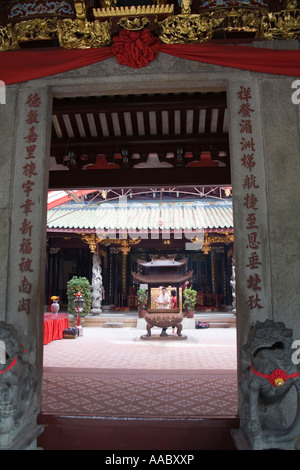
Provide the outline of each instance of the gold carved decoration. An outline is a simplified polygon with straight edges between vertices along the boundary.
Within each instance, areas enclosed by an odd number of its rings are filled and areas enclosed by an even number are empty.
[[[104,8],[97,8],[92,11],[96,20],[105,18],[130,16],[137,17],[135,16],[172,14],[174,9],[174,5],[163,5],[157,4],[151,5],[129,6],[113,7],[115,6],[110,5],[110,2],[107,2],[107,6]]]
[[[234,242],[234,236],[233,232],[224,232],[224,235],[222,236],[217,236],[215,235],[210,238],[212,238],[211,242],[214,243],[220,243],[229,244]]]
[[[208,254],[210,252],[211,248],[210,243],[208,239],[208,235],[209,234],[205,233],[205,236],[203,245],[201,249],[202,250],[204,254]]]
[[[42,19],[38,18],[20,22],[13,25],[0,26],[0,51],[4,51],[18,49],[21,42],[40,40],[49,40],[57,38],[60,46],[66,49],[84,49],[88,48],[106,46],[111,43],[111,34],[109,21],[100,22],[98,21],[87,21],[85,18],[85,10],[81,9],[75,9],[80,12],[76,19],[66,19],[48,18]]]
[[[60,20],[58,23],[58,37],[60,46],[66,49],[84,49],[100,47],[109,45],[111,41],[110,25],[108,21],[100,23],[99,21],[88,21],[86,18],[86,9],[85,2],[83,0],[79,1],[75,1],[76,19],[74,20],[70,19]]]
[[[267,12],[263,9],[239,8],[233,8],[229,9],[216,9],[212,11],[205,11],[199,14],[183,14],[169,17],[159,23],[160,31],[159,35],[162,42],[170,44],[175,43],[200,43],[210,40],[215,32],[219,31],[236,32],[249,32],[258,33],[260,29],[260,24],[262,16]],[[188,11],[188,4],[184,4],[182,11]]]
[[[212,19],[214,31],[222,30],[229,32],[259,32],[261,20],[262,16],[268,11],[265,9],[255,9],[246,7],[244,8],[217,9],[212,12]]]
[[[141,239],[140,238],[134,239],[129,238],[129,239],[118,238],[116,239],[107,238],[101,240],[100,243],[106,245],[116,245],[120,252],[121,251],[123,255],[127,255],[130,251],[132,246],[136,245],[136,244],[140,243]]]
[[[57,31],[57,18],[48,18],[46,19],[34,19],[20,22],[15,24],[14,28],[14,32],[17,38],[18,42],[22,42],[38,40],[47,40],[52,39],[56,37]]]
[[[204,242],[202,247],[201,250],[204,254],[208,254],[211,250],[211,246],[212,244],[221,243],[227,244],[227,245],[234,242],[234,236],[233,232],[224,232],[224,234],[220,236],[214,234],[210,236],[210,234],[206,232],[205,231],[204,238]],[[191,239],[192,243],[196,243],[200,241],[196,238]]]
[[[261,25],[261,37],[266,40],[279,39],[291,40],[300,38],[300,9],[289,9],[278,12],[268,13],[262,18]]]
[[[275,12],[270,12],[265,8],[238,7],[234,8],[216,7],[202,10],[197,14],[191,14],[191,0],[181,0],[181,14],[174,15],[174,5],[168,4],[164,5],[158,0],[152,5],[146,5],[122,7],[116,7],[117,0],[104,0],[103,7],[93,9],[94,20],[87,21],[85,0],[74,1],[76,15],[74,19],[45,18],[41,17],[0,26],[0,51],[14,50],[20,48],[20,42],[57,39],[60,47],[67,49],[83,49],[108,46],[112,43],[112,20],[116,18],[119,27],[131,31],[140,30],[149,26],[149,17],[158,27],[158,32],[161,42],[169,44],[202,43],[211,40],[216,32],[244,32],[253,33],[256,39],[270,40],[275,39],[291,40],[300,38],[300,9],[297,9],[297,0],[287,0],[285,9]]]
[[[111,41],[110,26],[109,22],[107,21],[101,23],[98,21],[93,22],[85,20],[77,19],[74,20],[68,19],[58,21],[58,37],[60,46],[66,49],[84,49],[105,46],[109,45]]]
[[[102,242],[101,241],[101,239],[97,237],[98,236],[94,233],[90,234],[82,234],[81,236],[81,240],[89,245],[90,250],[92,253],[96,253],[98,243]]]
[[[211,39],[213,32],[211,19],[209,14],[201,15],[186,15],[183,14],[169,17],[158,23],[159,29],[159,36],[161,41],[168,44],[185,43],[200,43]]]
[[[83,233],[81,236],[81,240],[89,245],[90,251],[95,254],[97,249],[97,244],[106,246],[113,245],[117,245],[118,251],[120,251],[125,255],[129,253],[132,246],[137,245],[142,240],[139,238],[135,239],[127,238],[102,238],[98,237],[95,233],[87,234]]]
[[[119,22],[118,21],[118,26],[119,26],[124,29],[130,31],[136,31],[141,30],[146,26],[149,24],[149,19],[146,17],[139,16],[141,17],[133,17],[135,18],[129,17],[121,18]]]
[[[4,51],[18,49],[19,45],[18,46],[18,41],[13,27],[11,26],[13,25],[8,25],[6,26],[0,26],[0,51]]]
[[[58,28],[58,38],[61,47],[68,49],[84,49],[105,46],[109,45],[111,41],[110,25],[108,21],[100,23],[99,21],[88,21],[86,18],[86,9],[85,2],[83,0],[79,1],[75,1],[76,18],[75,20],[67,19],[59,21]]]
[[[182,0],[181,3],[181,13],[184,14],[190,14],[191,12],[191,6],[192,0]]]
[[[74,4],[76,12],[76,16],[78,19],[85,20],[86,18],[86,6],[84,1],[75,1]]]

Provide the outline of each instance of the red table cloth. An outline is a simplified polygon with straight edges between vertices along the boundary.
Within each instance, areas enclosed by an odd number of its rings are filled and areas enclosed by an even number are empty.
[[[63,333],[64,329],[69,328],[69,323],[68,314],[61,314],[55,315],[51,313],[44,313],[44,334],[43,345],[47,344],[55,340],[62,339],[63,337]]]

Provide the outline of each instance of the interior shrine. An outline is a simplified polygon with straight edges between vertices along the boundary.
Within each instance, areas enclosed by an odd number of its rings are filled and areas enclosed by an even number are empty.
[[[300,78],[300,7],[299,0],[67,0],[0,0],[0,222],[0,299],[0,450],[68,449],[123,449],[150,450],[154,437],[165,450],[173,438],[173,449],[298,450],[300,446],[299,365],[296,353],[300,335],[299,309],[300,155]],[[66,284],[75,276],[84,276],[92,283],[97,299],[87,317],[100,319],[106,310],[115,313],[137,308],[137,290],[146,285],[150,291],[145,310],[147,345],[154,347],[152,325],[147,315],[164,315],[160,296],[164,287],[170,300],[176,294],[176,307],[171,307],[172,321],[155,319],[162,330],[177,326],[178,346],[194,345],[185,339],[183,297],[187,282],[197,291],[196,312],[233,311],[236,318],[236,370],[237,414],[214,419],[210,416],[172,417],[171,421],[158,414],[122,417],[96,413],[80,416],[43,412],[45,332],[49,326],[51,297],[59,295],[63,312],[68,310]],[[73,293],[78,329],[81,335],[80,315],[84,303],[80,292]],[[182,391],[195,379],[178,368],[175,376]],[[139,373],[123,366],[119,377],[139,378]],[[222,390],[221,377],[215,369],[209,374]],[[88,376],[80,376],[82,388],[92,379],[91,363]],[[192,397],[197,407],[202,398],[195,385]],[[221,347],[213,353],[225,362],[227,358]],[[72,348],[85,338],[66,340]],[[113,384],[123,394],[121,379]],[[61,318],[68,327],[68,315],[64,312]],[[194,363],[194,375],[203,373]],[[202,339],[203,356],[208,346]],[[94,396],[91,388],[83,396]],[[100,387],[99,399],[106,395]]]
[[[167,190],[133,191],[110,191],[107,196],[105,191],[94,191],[88,195],[77,190],[76,203],[72,197],[73,193],[59,192],[49,193],[47,232],[47,265],[45,299],[45,304],[50,306],[53,293],[60,296],[62,307],[67,308],[67,282],[74,276],[85,276],[93,283],[93,263],[100,261],[102,280],[103,296],[101,304],[105,311],[121,311],[136,310],[138,306],[136,294],[139,282],[135,282],[133,274],[142,260],[149,261],[152,255],[163,257],[172,255],[178,260],[187,256],[188,270],[193,272],[190,282],[197,291],[197,302],[196,309],[200,311],[220,311],[221,307],[228,311],[232,309],[232,289],[231,284],[234,240],[231,193],[231,188],[206,188],[207,197],[194,190],[184,191]]]

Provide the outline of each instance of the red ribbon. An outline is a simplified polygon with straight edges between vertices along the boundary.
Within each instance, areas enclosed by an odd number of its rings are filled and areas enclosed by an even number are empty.
[[[17,357],[15,357],[15,358],[12,362],[9,367],[1,371],[0,370],[0,374],[1,374],[7,371],[13,367],[16,363],[17,361]]]
[[[289,375],[283,370],[282,369],[278,369],[274,370],[271,374],[264,374],[259,372],[254,369],[252,363],[251,364],[251,369],[253,373],[260,377],[268,379],[271,384],[272,385],[278,387],[285,384],[286,380],[291,378],[295,378],[299,376],[300,372],[300,371],[297,372],[293,374],[289,374]]]

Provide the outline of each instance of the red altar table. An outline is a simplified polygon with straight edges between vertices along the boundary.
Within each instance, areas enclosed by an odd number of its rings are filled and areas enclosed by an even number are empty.
[[[55,340],[62,339],[63,337],[63,330],[69,327],[69,323],[68,314],[61,314],[55,315],[51,313],[44,313],[44,334],[43,345],[47,344]]]

